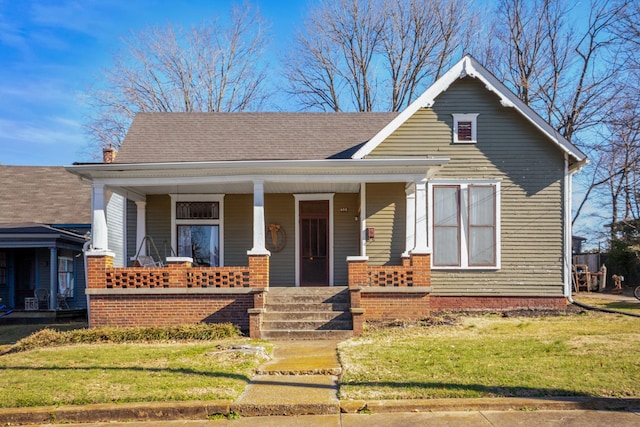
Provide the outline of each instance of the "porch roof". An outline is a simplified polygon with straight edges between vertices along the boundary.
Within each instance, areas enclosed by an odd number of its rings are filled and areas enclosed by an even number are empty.
[[[69,231],[56,228],[47,225],[35,223],[23,223],[19,224],[0,224],[0,248],[47,248],[52,247],[78,250],[86,240],[84,236]]]
[[[202,192],[207,193],[253,193],[253,182],[260,181],[264,182],[265,192],[278,193],[327,191],[342,192],[357,192],[361,182],[416,182],[430,177],[442,166],[450,160],[444,157],[421,157],[413,156],[406,158],[299,160],[280,160],[217,162],[190,162],[123,164],[91,164],[75,165],[67,167],[69,171],[97,183],[102,184],[114,189],[121,189],[125,196],[134,200],[147,194],[190,193]]]

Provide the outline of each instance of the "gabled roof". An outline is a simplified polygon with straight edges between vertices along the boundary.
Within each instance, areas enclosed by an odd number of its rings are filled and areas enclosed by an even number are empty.
[[[449,88],[449,86],[457,80],[468,76],[479,80],[484,83],[487,89],[498,95],[503,106],[515,108],[521,115],[535,126],[563,151],[573,158],[576,163],[584,163],[587,159],[585,154],[567,140],[533,110],[525,104],[490,72],[470,55],[466,55],[419,97],[386,126],[365,144],[354,154],[353,158],[364,158],[421,108],[427,108],[433,106],[438,96]]]
[[[347,159],[358,149],[398,115],[398,113],[244,113],[137,113],[114,163],[128,163],[208,162],[217,161]]]
[[[91,184],[68,172],[62,167],[16,166],[0,166],[0,223],[5,224],[35,223],[44,224],[91,224]]]

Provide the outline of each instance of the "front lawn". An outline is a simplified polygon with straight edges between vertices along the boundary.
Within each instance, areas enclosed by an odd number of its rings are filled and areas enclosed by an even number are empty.
[[[250,340],[234,335],[235,328],[213,325],[166,328],[97,329],[58,333],[50,329],[41,331],[5,348],[6,353],[0,355],[0,408],[103,403],[236,399],[246,386],[258,365],[264,361],[260,356],[227,350],[231,344],[251,344]],[[191,336],[188,340],[171,338],[181,333]],[[115,343],[131,337],[135,342]],[[221,335],[221,339],[206,339],[217,334]],[[145,337],[154,338],[144,343]],[[158,341],[157,336],[166,337]]]
[[[614,314],[588,312],[564,316],[504,318],[498,315],[462,317],[434,326],[415,326],[388,328],[366,332],[362,337],[341,343],[338,348],[343,368],[340,389],[340,399],[404,399],[462,397],[466,398],[512,396],[531,397],[554,396],[608,396],[615,397],[640,396],[640,319]]]

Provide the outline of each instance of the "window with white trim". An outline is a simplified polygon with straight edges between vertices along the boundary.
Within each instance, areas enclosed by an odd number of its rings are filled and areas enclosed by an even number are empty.
[[[68,298],[73,297],[75,291],[74,260],[73,258],[60,256],[58,259],[58,293]]]
[[[474,113],[472,114],[452,114],[453,118],[453,143],[477,143],[477,116],[480,114]]]
[[[176,253],[178,257],[191,257],[195,266],[217,267],[223,265],[222,232],[222,220],[221,216],[222,206],[222,197],[205,195],[175,195],[174,200],[174,209],[173,213],[175,244]]]
[[[499,182],[478,181],[461,183],[450,182],[430,184],[432,235],[431,247],[433,251],[432,262],[434,268],[500,268],[500,232],[499,228],[500,208],[500,189]]]

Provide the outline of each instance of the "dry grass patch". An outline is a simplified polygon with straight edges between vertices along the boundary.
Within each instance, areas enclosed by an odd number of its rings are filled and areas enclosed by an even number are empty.
[[[580,315],[561,316],[504,318],[499,316],[467,316],[450,325],[418,326],[380,329],[341,344],[339,350],[344,369],[340,390],[341,399],[395,399],[461,397],[538,396],[640,396],[640,319],[617,315],[588,312]]]

